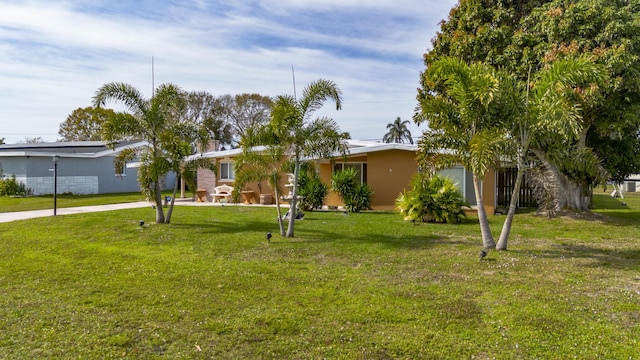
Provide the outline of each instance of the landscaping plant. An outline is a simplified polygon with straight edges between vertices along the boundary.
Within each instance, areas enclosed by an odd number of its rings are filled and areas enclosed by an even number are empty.
[[[298,179],[299,189],[299,193],[302,197],[300,207],[304,210],[309,211],[320,208],[324,205],[329,189],[327,185],[321,180],[315,172],[301,172]]]
[[[367,184],[358,182],[357,179],[358,174],[356,170],[352,168],[348,168],[337,172],[332,177],[332,191],[336,192],[342,200],[346,209],[351,212],[358,212],[362,210],[370,209],[371,201],[373,194],[372,190]]]
[[[411,221],[445,223],[459,223],[466,217],[462,207],[467,206],[455,183],[449,178],[437,175],[431,176],[430,177],[422,173],[418,173],[412,179],[411,184],[412,190],[402,192],[396,200],[397,207],[404,220]]]

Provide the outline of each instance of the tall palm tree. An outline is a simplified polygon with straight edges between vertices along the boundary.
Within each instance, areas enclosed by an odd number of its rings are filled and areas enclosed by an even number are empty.
[[[389,123],[386,127],[388,131],[383,138],[383,142],[388,143],[394,142],[395,143],[403,143],[405,139],[411,144],[413,144],[413,141],[410,130],[408,130],[407,125],[409,122],[408,120],[402,121],[400,117],[397,117],[393,123]]]
[[[136,157],[140,160],[141,165],[139,169],[138,178],[142,191],[146,198],[155,202],[156,214],[156,223],[165,223],[165,218],[162,203],[161,184],[164,177],[170,170],[176,170],[177,164],[187,151],[193,138],[190,134],[197,133],[190,125],[180,121],[178,114],[182,114],[186,103],[185,94],[178,86],[171,84],[160,85],[151,99],[146,99],[139,90],[129,84],[121,83],[109,83],[100,87],[93,98],[93,106],[98,107],[103,106],[109,101],[119,102],[124,105],[127,111],[117,113],[106,121],[102,127],[102,136],[105,141],[112,143],[125,139],[137,139],[147,141],[148,146],[139,152],[125,151],[115,160],[120,162]]]
[[[298,185],[298,178],[301,161],[304,157],[327,157],[339,150],[346,151],[342,141],[346,135],[340,132],[338,125],[333,119],[326,117],[312,118],[315,111],[321,108],[327,100],[334,100],[337,110],[341,109],[342,101],[342,93],[338,86],[330,80],[321,79],[312,82],[304,88],[301,98],[286,95],[276,96],[272,109],[270,122],[266,126],[272,135],[271,139],[284,148],[284,154],[294,163],[294,183],[292,194],[290,213],[294,214],[297,207]],[[289,216],[289,222],[286,234],[287,237],[294,237],[294,230],[295,216]]]
[[[424,97],[420,105],[420,112],[416,114],[414,121],[419,124],[424,121],[429,121],[429,130],[424,131],[419,148],[419,161],[422,168],[433,173],[437,170],[461,164],[472,172],[478,215],[484,248],[495,248],[495,242],[489,226],[481,191],[481,182],[488,169],[495,165],[504,142],[505,135],[500,125],[503,116],[500,112],[501,84],[503,76],[485,64],[479,63],[468,64],[456,58],[442,58],[429,66],[425,76],[427,81],[436,84],[438,91]]]
[[[507,215],[497,245],[497,250],[506,250],[509,236],[519,197],[520,189],[526,167],[525,161],[532,142],[548,141],[551,137],[567,143],[577,139],[582,131],[580,108],[575,97],[575,91],[583,92],[587,89],[598,89],[589,85],[598,82],[603,78],[604,70],[584,56],[577,59],[564,59],[558,60],[535,74],[523,87],[512,86],[513,94],[512,98],[515,102],[516,116],[511,117],[512,122],[508,125],[510,134],[509,139],[513,141],[516,150],[515,157],[518,170]]]

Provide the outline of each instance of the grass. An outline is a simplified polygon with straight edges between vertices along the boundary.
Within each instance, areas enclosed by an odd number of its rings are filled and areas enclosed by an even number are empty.
[[[99,195],[57,195],[56,206],[61,208],[109,204],[116,203],[144,201],[144,197],[139,193],[97,194]],[[37,196],[17,198],[0,196],[0,213],[34,210],[53,209],[53,195],[47,196]]]
[[[600,194],[594,199],[599,217],[565,217],[548,220],[531,214],[517,215],[508,252],[490,252],[485,261],[477,259],[481,244],[478,225],[473,218],[460,225],[408,224],[392,213],[363,213],[346,216],[333,212],[307,212],[304,220],[296,223],[296,237],[290,240],[277,235],[267,244],[264,233],[277,231],[274,208],[239,207],[177,207],[170,225],[153,225],[153,209],[141,209],[43,218],[0,225],[0,358],[137,358],[376,359],[501,359],[594,358],[636,359],[640,345],[640,250],[637,239],[640,224],[640,196],[628,194],[623,201]],[[497,236],[503,217],[491,217],[492,229]],[[149,225],[137,226],[141,218]]]

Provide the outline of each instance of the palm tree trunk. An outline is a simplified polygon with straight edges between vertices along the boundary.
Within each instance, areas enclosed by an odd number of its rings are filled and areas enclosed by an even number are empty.
[[[286,236],[289,237],[294,237],[294,228],[295,220],[297,213],[297,204],[298,182],[298,177],[300,166],[300,157],[296,153],[294,161],[295,165],[294,170],[294,185],[292,194],[292,198],[290,204],[291,204],[289,212],[289,222],[287,231]]]
[[[496,247],[498,251],[499,250],[507,250],[508,239],[512,225],[516,210],[519,199],[519,195],[522,181],[523,180],[524,170],[523,166],[519,163],[518,171],[507,215],[501,231],[501,233]]]
[[[160,224],[164,223],[165,218],[162,203],[162,195],[160,183],[159,181],[154,181],[154,191],[156,207],[156,224]]]
[[[272,180],[273,181],[271,185],[274,190],[274,194],[276,203],[277,214],[279,227],[280,235],[284,237],[285,233],[283,222],[279,196],[278,187],[278,183],[279,179],[275,176],[274,177],[273,175]]]
[[[486,211],[484,207],[480,187],[480,180],[474,173],[473,177],[474,187],[476,199],[477,206],[478,218],[480,225],[481,232],[483,244],[483,248],[488,249],[494,249],[496,245],[491,232]]]
[[[177,177],[176,180],[173,191],[171,201],[169,205],[166,217],[164,222],[165,224],[169,224],[171,219],[172,212],[174,207],[175,200],[179,182]]]

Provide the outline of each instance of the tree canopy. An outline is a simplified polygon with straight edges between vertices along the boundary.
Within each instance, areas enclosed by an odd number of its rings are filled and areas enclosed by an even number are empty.
[[[383,137],[383,142],[390,143],[392,142],[397,143],[403,143],[405,139],[411,144],[413,144],[413,141],[410,130],[406,127],[409,122],[408,120],[401,121],[403,120],[399,117],[397,117],[392,123],[388,123],[386,127],[388,131]]]
[[[97,107],[76,108],[59,127],[58,135],[60,136],[59,141],[98,141],[102,140],[101,136],[102,124],[110,117],[115,115],[114,111],[110,109]]]
[[[640,168],[640,145],[638,140],[640,117],[636,116],[640,105],[640,35],[640,3],[636,1],[584,0],[523,1],[480,0],[464,0],[450,12],[449,18],[441,23],[441,30],[432,41],[433,48],[423,56],[427,68],[439,58],[453,56],[468,62],[480,61],[513,74],[518,80],[526,82],[530,74],[559,59],[587,56],[606,69],[606,79],[596,88],[576,89],[575,96],[583,110],[581,134],[572,143],[552,142],[533,144],[532,149],[544,164],[562,171],[575,190],[571,196],[584,192],[601,176],[603,167],[607,170],[611,179],[619,180]],[[431,93],[441,91],[422,74],[418,98],[420,102]],[[566,198],[559,201],[566,207],[573,207]],[[577,204],[584,211],[585,204]]]

